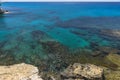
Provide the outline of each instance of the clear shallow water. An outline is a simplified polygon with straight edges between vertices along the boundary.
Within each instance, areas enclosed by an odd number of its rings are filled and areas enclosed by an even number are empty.
[[[98,48],[105,47],[110,47],[120,49],[119,43],[119,38],[113,35],[108,35],[109,33],[102,31],[105,30],[119,30],[120,28],[120,3],[5,3],[4,2],[3,7],[4,8],[11,12],[11,13],[3,15],[0,16],[0,44],[1,60],[2,58],[1,64],[10,64],[18,62],[24,62],[33,64],[38,65],[42,63],[42,61],[46,63],[50,60],[53,62],[56,60],[56,55],[59,56],[64,54],[64,56],[69,55],[66,53],[73,53],[80,50],[85,50],[91,53],[92,51],[92,53],[97,50],[96,47]],[[4,59],[6,58],[10,58],[10,60],[8,59]],[[8,61],[6,60],[10,61],[12,62],[6,62]],[[63,49],[67,49],[67,51],[65,50]],[[63,54],[58,54],[61,53]]]

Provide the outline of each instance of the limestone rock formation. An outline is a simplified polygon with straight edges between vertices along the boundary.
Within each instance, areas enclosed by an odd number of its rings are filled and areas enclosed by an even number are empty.
[[[61,76],[62,80],[103,80],[103,69],[97,66],[90,64],[84,64],[76,63],[70,66],[66,69],[65,70],[65,71],[61,73]]]
[[[0,66],[0,80],[42,80],[38,74],[39,73],[37,67],[34,67],[34,66],[23,63],[21,64],[17,64],[9,66]]]

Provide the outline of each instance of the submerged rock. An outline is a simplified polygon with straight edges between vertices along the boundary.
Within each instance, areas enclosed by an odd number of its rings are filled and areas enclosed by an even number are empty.
[[[116,54],[111,54],[113,53],[110,54],[106,56],[108,60],[109,60],[115,64],[120,67],[120,55]]]
[[[77,79],[82,80],[103,80],[103,69],[97,66],[90,64],[84,64],[76,63],[70,66],[66,69],[65,70],[65,71],[61,73],[61,76],[62,80],[67,80],[65,79],[72,80],[77,80],[75,79],[79,80]]]
[[[35,39],[40,39],[46,34],[42,31],[40,30],[35,30],[31,32],[32,37]]]
[[[103,36],[104,34],[104,37],[108,36],[108,38],[111,38],[116,40],[120,40],[120,30],[107,29],[103,30],[100,31],[100,32]]]
[[[66,47],[63,45],[56,41],[52,41],[42,42],[40,40],[40,44],[41,43],[43,48],[47,50],[45,51],[48,51],[50,53],[61,53],[62,54],[67,53],[68,50],[67,47]]]
[[[105,56],[111,53],[120,54],[120,50],[115,48],[109,47],[97,47],[96,49],[92,54],[92,56],[96,57],[97,56]]]
[[[34,66],[22,63],[23,64],[17,64],[9,66],[0,66],[0,80],[42,80],[38,74],[38,70],[36,66],[35,68]]]
[[[116,54],[112,54],[112,53],[108,55],[107,58],[109,60],[118,66],[119,67],[114,70],[110,70],[108,73],[108,70],[104,70],[105,72],[105,76],[106,80],[120,80],[120,55]]]

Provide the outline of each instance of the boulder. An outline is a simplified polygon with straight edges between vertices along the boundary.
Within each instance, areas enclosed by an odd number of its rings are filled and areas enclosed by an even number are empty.
[[[62,80],[103,80],[103,69],[95,65],[90,64],[86,64],[74,63],[75,64],[71,65],[66,69],[64,70],[66,71],[61,72],[61,76]]]
[[[31,65],[23,63],[19,64],[17,64],[9,66],[0,66],[0,80],[42,80],[38,74],[39,72],[37,68],[38,67],[35,67]]]

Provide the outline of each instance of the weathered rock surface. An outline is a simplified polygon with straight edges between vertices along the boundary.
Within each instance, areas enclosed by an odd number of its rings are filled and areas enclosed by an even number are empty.
[[[84,64],[76,63],[70,66],[66,69],[65,70],[65,71],[61,73],[61,78],[64,80],[103,80],[103,69],[97,66],[90,64]]]
[[[110,53],[112,54],[107,55],[107,59],[114,63],[115,64],[120,67],[120,55],[118,54],[114,54]]]
[[[34,66],[22,63],[23,64],[17,64],[9,66],[0,66],[0,80],[43,80],[39,77],[41,76],[38,76],[38,71],[37,67],[34,67]]]
[[[120,80],[120,55],[116,54],[114,54],[110,53],[110,54],[106,56],[106,58],[118,66],[119,67],[115,69],[117,70],[109,70],[109,71],[106,69],[104,69],[105,73],[105,79],[108,80]]]

